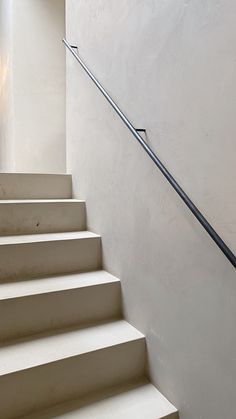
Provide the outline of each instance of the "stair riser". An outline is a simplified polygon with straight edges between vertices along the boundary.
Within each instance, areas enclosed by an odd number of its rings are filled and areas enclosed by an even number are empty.
[[[121,307],[120,284],[119,282],[110,283],[63,291],[12,299],[0,301],[0,318],[5,320],[0,323],[0,340],[2,341],[20,337],[43,331],[75,325],[81,325],[85,323],[117,318],[121,317]]]
[[[1,173],[0,176],[0,199],[66,199],[72,197],[72,188],[71,175],[43,174],[2,173]]]
[[[33,368],[0,377],[0,418],[5,419],[30,413],[31,411],[44,408],[53,404],[75,398],[97,390],[119,384],[126,381],[139,378],[144,374],[145,362],[145,338],[140,339],[93,352],[48,364],[41,367]]]
[[[28,243],[13,244],[0,246],[0,259],[1,263],[0,270],[0,281],[15,280],[20,279],[31,278],[42,275],[50,275],[54,274],[81,271],[100,269],[101,265],[100,237],[93,237],[91,238],[73,239],[69,240],[47,241]]]
[[[23,234],[46,233],[86,230],[85,202],[53,202],[51,203],[0,203],[0,235],[18,235]]]

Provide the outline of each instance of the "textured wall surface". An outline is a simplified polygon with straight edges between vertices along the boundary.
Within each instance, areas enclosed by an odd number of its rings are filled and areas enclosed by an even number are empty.
[[[104,265],[108,270],[121,278],[124,298],[124,309],[128,320],[146,334],[151,378],[160,389],[180,410],[182,419],[235,419],[236,375],[235,359],[236,281],[235,271],[159,172],[73,58],[67,53],[67,139],[68,170],[72,172],[74,185],[74,196],[87,199],[88,227],[102,235]],[[161,159],[228,244],[236,251],[235,137],[236,129],[235,109],[236,85],[236,28],[235,23],[236,3],[232,0],[129,0],[85,0],[68,0],[66,5],[67,19],[67,39],[78,46],[82,57],[136,126],[147,128],[148,140]]]
[[[23,172],[65,172],[66,153],[65,134],[65,53],[61,41],[65,31],[65,21],[64,0],[31,0],[9,1],[2,0],[1,5],[1,18],[4,24],[9,20],[9,24],[5,31],[11,40],[11,49],[7,37],[1,37],[2,49],[4,53],[4,65],[8,66],[8,72],[11,76],[11,84],[5,82],[4,96],[4,103],[8,102],[8,110],[4,104],[3,115],[5,121],[11,114],[10,125],[10,133],[5,130],[1,137],[3,143],[7,142],[8,148],[3,158],[4,162],[3,170]],[[5,163],[9,161],[7,168]],[[5,77],[1,75],[1,79]]]

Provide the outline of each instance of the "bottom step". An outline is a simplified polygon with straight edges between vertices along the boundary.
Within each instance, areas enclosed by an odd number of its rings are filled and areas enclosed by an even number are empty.
[[[162,419],[178,419],[178,413],[174,406],[151,384],[146,379],[135,383],[111,388],[110,390],[105,391],[77,400],[61,404],[37,413],[25,417],[25,419],[48,419],[53,418],[72,419],[76,418],[85,419]]]

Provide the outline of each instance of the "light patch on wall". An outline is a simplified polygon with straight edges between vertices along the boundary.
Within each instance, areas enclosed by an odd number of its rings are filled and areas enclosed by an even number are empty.
[[[0,70],[0,94],[2,94],[2,91],[6,83],[7,77],[7,76],[9,73],[9,58],[8,56],[7,62],[4,64],[1,63]]]

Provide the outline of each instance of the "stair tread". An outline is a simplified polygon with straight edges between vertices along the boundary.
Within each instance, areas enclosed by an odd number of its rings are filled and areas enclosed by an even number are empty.
[[[0,246],[3,245],[30,243],[37,242],[52,241],[71,240],[76,239],[93,238],[100,237],[100,235],[98,235],[89,231],[73,231],[71,232],[65,232],[47,233],[33,234],[19,235],[1,236],[0,239]]]
[[[0,300],[10,299],[17,298],[34,295],[66,290],[78,288],[87,287],[96,285],[116,282],[120,282],[118,278],[117,278],[105,271],[101,270],[102,271],[96,271],[81,273],[74,273],[70,274],[58,275],[36,279],[7,283],[0,284]]]
[[[27,176],[36,176],[34,177],[47,176],[53,177],[57,176],[70,177],[72,176],[71,173],[59,172],[52,172],[54,173],[46,172],[9,172],[5,171],[7,172],[2,172],[0,173],[0,177],[3,176],[7,175],[8,176],[22,176],[20,175]]]
[[[124,320],[117,320],[110,322],[101,324],[93,325],[89,327],[78,329],[70,329],[44,334],[37,335],[15,341],[0,347],[0,357],[1,361],[0,368],[0,375],[4,375],[42,365],[75,356],[131,341],[138,340],[145,336]]]
[[[5,199],[7,200],[1,199],[0,201],[0,205],[9,204],[29,204],[48,203],[68,203],[66,202],[73,203],[83,203],[86,201],[72,198],[68,198],[62,199],[64,198],[58,199],[60,198],[56,198],[54,199]]]
[[[143,380],[136,383],[126,385],[118,386],[112,389],[88,396],[88,397],[64,403],[27,416],[25,419],[39,419],[59,418],[70,419],[74,418],[87,419],[117,419],[155,419],[168,418],[177,419],[177,410],[150,382]]]

